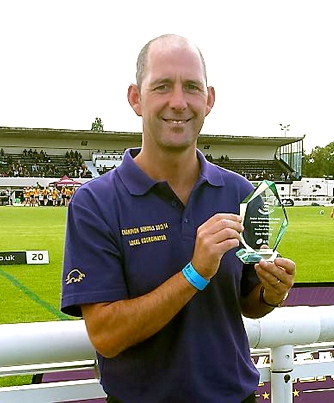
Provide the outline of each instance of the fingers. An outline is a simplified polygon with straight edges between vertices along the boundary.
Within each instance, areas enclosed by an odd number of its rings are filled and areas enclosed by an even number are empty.
[[[192,262],[197,271],[205,277],[210,278],[215,274],[218,269],[221,258],[227,251],[238,246],[240,241],[240,233],[243,229],[241,222],[241,217],[235,214],[216,214],[205,222],[198,228],[197,233],[194,252]]]
[[[274,264],[282,270],[291,275],[295,276],[296,272],[296,267],[295,263],[291,260],[286,258],[283,258],[279,257],[281,258],[276,258]]]
[[[217,252],[225,253],[226,251],[230,249],[238,246],[240,241],[240,232],[244,229],[241,223],[241,219],[238,215],[218,214],[209,219],[208,221],[198,228],[197,235],[197,239],[209,248],[217,249]]]
[[[218,213],[214,215],[207,220],[206,223],[210,223],[217,222],[221,220],[225,220],[242,223],[242,219],[241,216],[236,214],[230,213]]]
[[[237,215],[231,214],[217,214],[212,217],[205,223],[204,223],[202,227],[207,227],[207,229],[212,235],[217,234],[221,235],[224,230],[226,234],[230,230],[234,231],[233,234],[234,236],[236,232],[238,238],[240,233],[243,229],[243,225],[241,223],[241,217]]]
[[[265,288],[271,288],[279,292],[286,292],[293,286],[296,273],[296,268],[295,264],[292,260],[284,258],[276,258],[274,262],[270,262],[262,260],[257,264],[255,265],[255,269],[259,277]]]

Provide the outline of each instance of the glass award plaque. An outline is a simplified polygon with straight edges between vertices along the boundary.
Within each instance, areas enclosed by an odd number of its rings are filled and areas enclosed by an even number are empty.
[[[272,261],[279,255],[277,248],[288,226],[288,217],[284,206],[281,202],[275,183],[268,180],[263,180],[254,191],[243,200],[240,206],[240,213],[242,220],[244,230],[241,234],[241,242],[243,247],[236,252],[237,257],[244,263],[249,264],[257,263],[262,259]]]

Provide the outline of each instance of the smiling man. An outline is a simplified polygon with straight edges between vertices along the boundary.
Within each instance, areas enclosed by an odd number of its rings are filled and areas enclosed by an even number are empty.
[[[81,186],[71,200],[68,211],[63,277],[62,311],[72,315],[83,316],[90,339],[97,351],[102,385],[108,396],[108,402],[137,403],[250,403],[256,401],[254,392],[258,384],[258,373],[251,360],[247,335],[243,325],[242,314],[251,317],[261,317],[280,305],[295,279],[295,263],[288,259],[278,258],[272,263],[262,260],[257,265],[245,266],[235,255],[243,228],[239,211],[240,203],[254,188],[244,177],[209,163],[197,148],[197,140],[204,121],[214,104],[215,94],[213,87],[208,87],[204,60],[198,48],[187,39],[176,35],[162,35],[145,45],[137,59],[137,82],[128,88],[128,101],[135,112],[143,121],[142,148],[127,150],[121,165],[108,173]],[[70,273],[81,273],[80,281],[66,281]]]
[[[186,159],[188,153],[184,154],[187,150],[192,153],[196,144],[198,135],[203,125],[205,116],[209,113],[214,103],[215,96],[213,87],[207,87],[205,66],[203,59],[195,46],[190,44],[183,39],[174,37],[173,41],[167,36],[156,42],[152,42],[149,53],[147,49],[142,52],[138,63],[143,63],[143,68],[137,67],[141,74],[137,76],[138,84],[130,86],[128,93],[129,102],[135,111],[143,120],[143,142],[141,158],[147,153],[151,153],[152,148],[158,160],[161,155],[169,160],[169,153],[176,153]]]

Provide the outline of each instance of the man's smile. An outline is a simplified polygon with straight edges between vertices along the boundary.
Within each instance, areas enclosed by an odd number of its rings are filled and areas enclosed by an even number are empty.
[[[189,121],[191,120],[189,119],[180,120],[172,119],[162,119],[167,123],[169,123],[178,125],[185,124]]]

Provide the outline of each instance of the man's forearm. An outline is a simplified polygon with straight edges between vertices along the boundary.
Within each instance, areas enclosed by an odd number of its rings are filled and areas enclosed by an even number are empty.
[[[134,345],[152,336],[164,327],[187,303],[198,291],[195,287],[190,284],[185,278],[181,271],[179,272],[148,294],[133,299],[117,301],[112,303],[103,303],[84,305],[82,307],[83,316],[85,320],[88,333],[91,341],[98,352],[106,357],[114,357],[129,347]]]

